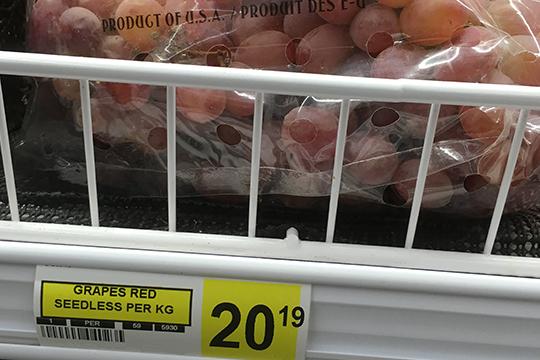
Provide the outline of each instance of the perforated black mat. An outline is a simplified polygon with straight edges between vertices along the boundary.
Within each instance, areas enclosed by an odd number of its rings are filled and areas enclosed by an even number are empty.
[[[420,220],[415,246],[419,248],[466,252],[482,252],[489,221],[484,219],[457,218],[426,213]],[[220,234],[247,235],[247,204],[230,205],[203,199],[178,199],[177,231]],[[408,217],[404,214],[393,214],[387,217],[340,213],[335,242],[344,243],[381,245],[388,246],[403,246]],[[101,196],[99,200],[101,225],[108,227],[167,230],[167,207],[165,199],[127,199],[119,197]],[[87,198],[68,194],[54,194],[19,192],[20,211],[22,221],[66,224],[90,224],[90,218]],[[325,235],[324,225],[326,220],[324,211],[296,210],[279,207],[267,199],[263,199],[258,220],[258,237],[283,238],[288,228],[294,225],[299,231],[302,239],[321,242]],[[494,254],[539,257],[540,227],[540,211],[536,210],[508,215],[503,218],[494,251]],[[5,220],[9,219],[9,212],[5,195],[0,202],[0,219]]]

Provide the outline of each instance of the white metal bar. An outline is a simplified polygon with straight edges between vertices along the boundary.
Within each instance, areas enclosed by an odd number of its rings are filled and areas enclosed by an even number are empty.
[[[11,216],[11,220],[16,222],[20,221],[15,181],[9,138],[9,134],[7,124],[7,120],[1,82],[0,83],[0,148],[2,157],[4,174],[6,183],[6,187],[9,205]]]
[[[251,164],[250,189],[249,217],[248,234],[249,237],[256,237],[258,205],[259,182],[262,138],[263,115],[264,111],[264,93],[257,93],[256,95],[254,116],[253,121],[252,155]]]
[[[421,158],[419,168],[411,210],[406,238],[405,248],[410,250],[413,246],[417,227],[420,211],[425,189],[426,179],[428,174],[434,140],[441,106],[435,102],[431,107]]]
[[[522,109],[516,127],[504,175],[501,184],[492,219],[490,225],[484,249],[484,255],[491,255],[495,242],[497,234],[503,214],[510,188],[513,178],[523,140],[529,115],[529,110]]]
[[[26,246],[38,248],[40,244],[71,245],[76,238],[78,245],[139,250],[149,250],[206,254],[218,254],[228,256],[242,256],[272,259],[282,259],[377,266],[385,266],[470,273],[519,276],[540,278],[540,269],[537,258],[502,256],[485,256],[481,254],[461,253],[415,249],[407,250],[400,248],[381,247],[346,244],[334,244],[330,246],[324,243],[295,241],[291,238],[287,241],[257,238],[246,241],[246,237],[236,236],[190,233],[175,233],[159,231],[110,228],[101,227],[97,228],[69,225],[0,221],[0,239],[9,241],[5,244],[0,241],[0,262],[13,263],[5,247],[11,247],[10,242],[25,242]]]
[[[176,88],[169,86],[167,88],[167,159],[168,189],[168,213],[169,231],[176,232],[176,208],[177,204],[176,199],[176,139]]]
[[[402,79],[402,80],[366,78],[240,69],[207,67],[203,66],[129,61],[109,59],[88,58],[11,52],[0,52],[0,73],[6,74],[73,79],[82,79],[167,86],[181,86],[282,94],[319,96],[333,98],[361,99],[367,101],[405,102],[422,103],[442,103],[450,105],[492,105],[500,107],[516,107],[534,109],[540,108],[540,88],[514,85],[478,84]]]
[[[337,213],[339,202],[343,168],[344,154],[345,150],[349,117],[350,109],[350,99],[343,99],[341,105],[336,144],[335,158],[334,163],[329,210],[327,223],[326,242],[328,243],[332,243],[334,239]]]
[[[537,279],[445,272],[365,266],[303,261],[280,260],[246,257],[176,253],[161,251],[147,251],[79,246],[10,242],[0,241],[0,262],[11,263],[22,265],[44,265],[157,273],[244,279],[258,281],[268,281],[294,283],[301,283],[342,287],[401,290],[409,292],[418,292],[514,299],[533,301],[540,300],[540,289]],[[491,259],[482,255],[476,254],[478,258]]]
[[[91,218],[91,223],[93,227],[99,227],[99,215],[95,161],[94,150],[92,120],[89,84],[89,80],[80,80],[81,106],[83,125],[84,146],[87,176],[89,202]]]

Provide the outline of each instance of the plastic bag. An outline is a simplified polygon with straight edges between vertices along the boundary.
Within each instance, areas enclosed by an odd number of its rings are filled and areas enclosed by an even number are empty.
[[[39,0],[30,6],[28,49],[47,53],[188,64],[397,79],[402,78],[540,86],[540,2],[533,0],[381,0],[377,1],[293,0]],[[518,113],[514,108],[442,106],[423,204],[423,208],[461,214],[482,215],[492,208],[503,173]],[[178,196],[249,195],[249,183],[254,95],[240,92],[177,88],[177,142]],[[132,196],[165,196],[166,163],[165,89],[160,87],[93,82],[92,87],[92,109],[100,188]],[[342,187],[343,196],[356,204],[368,202],[404,208],[411,204],[430,105],[401,103],[370,103],[355,99],[350,115]],[[330,190],[340,103],[336,100],[274,94],[265,97],[260,189],[262,194],[288,195],[312,198],[327,196]],[[62,144],[48,153],[50,161],[39,162],[40,169],[58,171],[67,182],[84,184],[84,176],[68,169],[81,166],[80,135],[66,128],[81,130],[78,82],[46,79],[41,88],[53,90],[66,115],[61,121],[34,114],[30,127],[56,133],[63,128],[61,137],[55,136]],[[532,112],[515,173],[507,212],[536,206],[540,158],[538,128],[540,112]],[[29,131],[20,150],[30,158],[43,155],[35,152],[43,138],[33,140]],[[36,103],[36,113],[49,97],[46,89]]]
[[[0,5],[0,50],[5,51],[25,51],[24,44],[26,22],[25,3],[17,0],[5,0]],[[27,79],[11,76],[0,76],[5,100],[6,113],[8,121],[8,130],[13,131],[20,127],[31,95],[33,91],[32,82]]]

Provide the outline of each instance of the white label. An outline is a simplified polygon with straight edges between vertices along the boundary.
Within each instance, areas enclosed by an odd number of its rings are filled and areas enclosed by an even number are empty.
[[[276,283],[114,271],[48,267],[39,266],[36,271],[36,279],[34,293],[34,311],[40,344],[48,346],[132,351],[243,359],[304,359],[307,340],[311,294],[311,287],[307,285]]]

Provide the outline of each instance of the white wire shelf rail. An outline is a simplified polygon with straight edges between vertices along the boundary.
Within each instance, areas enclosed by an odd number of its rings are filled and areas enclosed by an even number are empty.
[[[540,88],[519,86],[357,78],[235,69],[7,52],[0,52],[0,74],[78,80],[80,87],[91,227],[20,222],[18,210],[16,180],[14,176],[5,108],[0,83],[0,141],[11,219],[0,224],[0,358],[27,359],[94,358],[94,352],[35,347],[36,337],[29,304],[35,265],[51,265],[257,279],[262,280],[307,282],[313,284],[313,324],[310,329],[308,358],[319,359],[448,359],[475,357],[481,359],[540,359],[540,347],[534,335],[540,331],[540,261],[536,259],[494,256],[492,252],[506,202],[530,110],[540,109]],[[450,253],[412,249],[441,105],[497,106],[521,109],[483,254]],[[176,232],[175,87],[194,87],[244,91],[256,94],[252,152],[248,237]],[[348,117],[351,100],[377,101],[431,104],[417,182],[403,249],[333,243],[340,190]],[[89,89],[89,81],[101,81],[155,85],[167,88],[168,219],[170,232],[100,227]],[[325,243],[303,242],[293,229],[284,240],[256,239],[264,94],[310,95],[340,100],[341,107]],[[133,359],[136,355],[126,353],[102,354],[108,358]]]
[[[242,69],[229,69],[184,65],[70,57],[63,56],[6,52],[0,52],[0,74],[79,80],[80,86],[90,214],[92,227],[99,228],[99,212],[92,131],[92,116],[90,102],[89,81],[103,81],[146,84],[167,87],[168,167],[168,218],[170,232],[176,232],[176,199],[175,134],[176,130],[175,87],[181,86],[245,91],[256,93],[254,121],[248,232],[248,238],[255,238],[257,226],[258,183],[260,166],[264,94],[278,94],[322,96],[342,101],[326,235],[326,243],[333,243],[340,190],[346,132],[351,99],[370,101],[405,102],[431,104],[425,139],[406,237],[405,248],[410,251],[413,246],[436,128],[441,105],[497,106],[517,108],[521,109],[507,164],[484,247],[484,255],[491,255],[512,179],[530,110],[540,108],[540,89],[532,87],[501,85],[435,82],[416,80],[394,80],[299,74]],[[34,225],[21,223],[19,217],[15,179],[12,163],[4,104],[0,95],[0,134],[2,155],[12,223],[0,222],[0,230],[13,233],[24,230],[32,231]],[[330,247],[320,244],[309,247],[313,254],[318,247],[323,258]],[[46,233],[58,231],[59,227],[41,225],[41,229]],[[106,238],[105,231],[95,229],[92,233],[94,238]],[[379,265],[394,266],[399,264],[392,262]],[[179,239],[190,235],[176,234]],[[100,245],[111,246],[110,241]],[[70,227],[60,227],[69,232]],[[234,238],[239,241],[248,239]],[[119,242],[118,246],[126,245]]]

